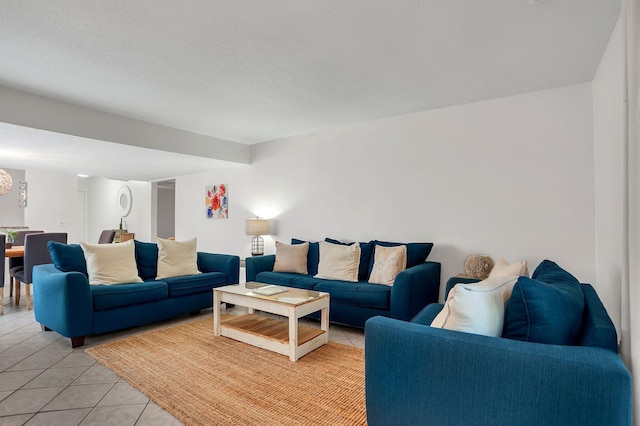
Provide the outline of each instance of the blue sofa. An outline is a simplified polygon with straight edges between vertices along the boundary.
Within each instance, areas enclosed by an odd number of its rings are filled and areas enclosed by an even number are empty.
[[[34,309],[36,321],[41,324],[43,330],[53,330],[70,339],[72,347],[82,346],[86,336],[105,333],[198,312],[212,306],[212,288],[239,283],[239,256],[198,252],[197,257],[198,268],[202,274],[155,280],[158,251],[156,244],[135,241],[136,259],[139,275],[145,281],[140,283],[109,285],[89,285],[82,248],[77,245],[49,245],[54,264],[34,266],[33,277]]]
[[[329,313],[331,322],[359,327],[363,327],[368,318],[379,315],[408,321],[423,308],[427,305],[438,301],[441,264],[436,262],[425,261],[432,247],[431,243],[408,243],[408,268],[397,275],[393,286],[367,283],[373,260],[375,244],[396,245],[400,243],[372,241],[364,243],[359,243],[361,247],[361,257],[358,283],[313,277],[318,271],[319,253],[318,243],[310,243],[307,262],[308,275],[280,272],[273,272],[275,261],[275,255],[257,256],[246,259],[246,280],[269,284],[326,292],[330,293],[330,308]],[[300,244],[301,240],[293,239],[292,244]],[[325,239],[333,243],[337,240]]]
[[[618,355],[616,331],[603,305],[591,285],[580,284],[585,301],[581,328],[574,343],[569,345],[548,344],[471,334],[428,326],[444,306],[440,304],[429,305],[410,322],[378,317],[368,320],[365,329],[365,372],[368,425],[411,425],[418,424],[451,425],[504,425],[517,426],[560,425],[631,425],[631,375]],[[472,282],[476,280],[452,279],[447,284],[447,291],[459,282]]]

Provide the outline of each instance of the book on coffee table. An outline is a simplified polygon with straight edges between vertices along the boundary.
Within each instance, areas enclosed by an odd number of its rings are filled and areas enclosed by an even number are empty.
[[[254,293],[262,295],[266,295],[268,296],[286,292],[289,289],[278,286],[273,285],[269,285],[264,287],[258,288],[253,290]]]

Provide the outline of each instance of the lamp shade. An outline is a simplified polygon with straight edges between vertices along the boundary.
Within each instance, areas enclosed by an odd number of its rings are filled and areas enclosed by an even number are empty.
[[[269,221],[265,219],[255,218],[246,219],[246,235],[258,236],[259,235],[269,235]]]
[[[2,169],[0,169],[0,195],[4,195],[6,194],[11,190],[13,183],[11,176],[9,173]]]

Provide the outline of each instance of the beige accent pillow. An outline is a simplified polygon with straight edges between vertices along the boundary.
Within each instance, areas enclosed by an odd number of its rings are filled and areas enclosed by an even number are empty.
[[[457,284],[451,290],[443,308],[430,324],[433,327],[489,336],[498,337],[502,335],[506,300],[510,298],[514,286],[518,280],[518,276],[500,276],[496,277],[490,277],[483,281],[471,284]]]
[[[500,258],[496,263],[489,274],[489,277],[506,276],[529,276],[527,265],[527,262],[524,260],[511,264],[509,264],[504,258]]]
[[[318,272],[314,277],[319,278],[332,279],[355,282],[358,282],[358,272],[361,253],[360,245],[356,243],[349,245],[343,245],[333,244],[322,240],[319,244],[319,257]]]
[[[125,242],[116,244],[88,244],[80,241],[86,262],[89,282],[92,285],[109,285],[142,282],[142,279],[138,276],[138,272],[135,257],[135,248],[133,239]]]
[[[399,273],[405,269],[407,260],[407,247],[404,245],[389,247],[378,245],[375,250],[373,267],[368,282],[378,284],[393,285],[396,277]]]
[[[309,243],[290,245],[275,241],[276,250],[275,261],[273,272],[286,272],[302,274],[308,274],[307,267],[307,258],[309,247]]]
[[[157,275],[156,279],[168,278],[180,276],[199,274],[202,273],[198,270],[197,263],[197,238],[185,241],[179,241],[157,238],[158,248],[158,256]]]

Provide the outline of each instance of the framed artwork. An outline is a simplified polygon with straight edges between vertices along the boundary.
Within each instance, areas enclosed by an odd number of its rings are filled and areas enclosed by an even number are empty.
[[[206,187],[206,196],[205,201],[207,218],[212,219],[228,219],[228,184],[219,184]]]

